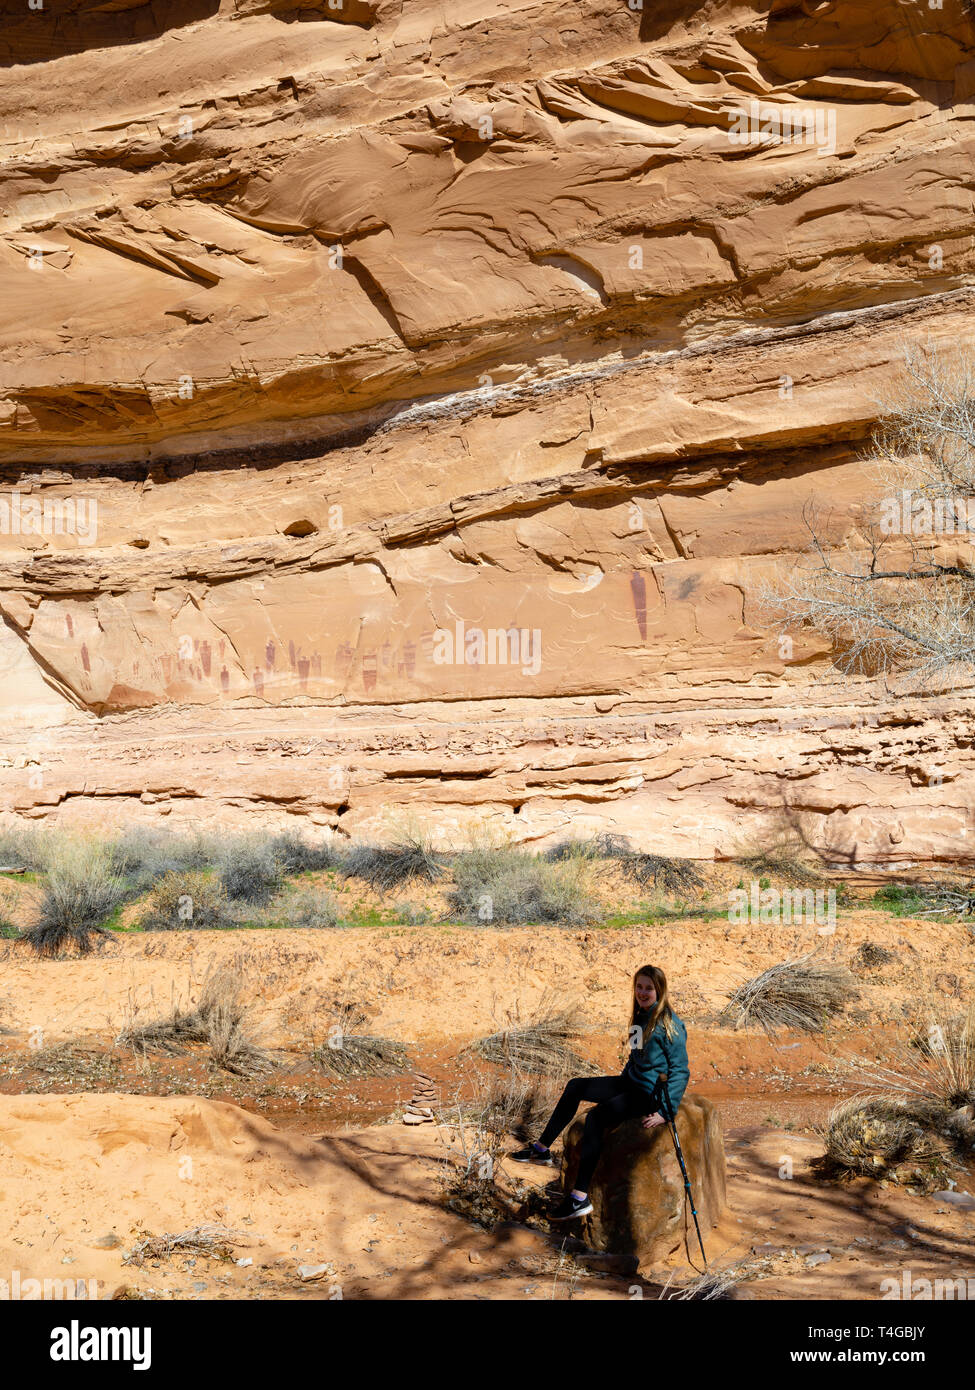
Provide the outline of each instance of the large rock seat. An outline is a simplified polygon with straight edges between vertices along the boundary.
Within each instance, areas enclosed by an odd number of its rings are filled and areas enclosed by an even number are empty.
[[[628,1120],[607,1134],[589,1191],[594,1213],[585,1219],[585,1239],[596,1250],[636,1256],[643,1266],[665,1258],[687,1242],[688,1255],[701,1257],[669,1126],[645,1129],[639,1119]],[[677,1130],[697,1208],[698,1218],[707,1249],[707,1232],[717,1224],[726,1201],[726,1171],[723,1139],[718,1111],[710,1101],[698,1095],[685,1095],[677,1113]],[[575,1120],[567,1132],[562,1167],[563,1191],[574,1185],[585,1115]]]

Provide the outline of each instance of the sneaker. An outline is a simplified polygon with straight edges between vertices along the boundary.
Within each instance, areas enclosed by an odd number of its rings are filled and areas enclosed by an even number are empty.
[[[565,1197],[557,1209],[549,1216],[552,1221],[565,1221],[575,1219],[590,1213],[594,1210],[588,1197],[581,1199],[574,1197],[570,1192]]]
[[[532,1163],[553,1167],[558,1166],[550,1150],[546,1149],[540,1152],[532,1143],[509,1155],[513,1162]]]

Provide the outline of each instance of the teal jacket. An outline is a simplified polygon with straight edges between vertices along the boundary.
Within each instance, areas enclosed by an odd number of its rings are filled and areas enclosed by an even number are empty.
[[[672,1039],[668,1038],[662,1024],[658,1024],[651,1035],[643,1040],[643,1047],[631,1047],[629,1059],[622,1074],[649,1093],[653,1091],[658,1076],[662,1071],[667,1074],[666,1091],[675,1116],[689,1080],[689,1068],[686,1043],[686,1027],[680,1018],[673,1014],[674,1034]],[[643,1027],[649,1020],[649,1013],[640,1011],[636,1019],[636,1026]]]

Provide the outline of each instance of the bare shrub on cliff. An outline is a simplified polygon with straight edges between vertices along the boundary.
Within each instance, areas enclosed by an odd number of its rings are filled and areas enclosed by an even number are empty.
[[[731,996],[728,1004],[719,1017],[719,1022],[737,1029],[751,1025],[761,1026],[768,1034],[785,1027],[815,1031],[859,995],[853,975],[844,967],[816,959],[810,954],[775,965],[740,986]]]
[[[905,386],[895,399],[881,403],[881,418],[874,435],[876,494],[864,504],[856,532],[839,545],[826,540],[828,522],[808,508],[805,517],[812,545],[792,573],[758,589],[759,603],[780,631],[809,626],[831,640],[835,665],[843,674],[876,676],[914,688],[944,689],[971,684],[975,662],[975,569],[971,542],[975,539],[975,365],[965,355],[946,362],[929,348],[907,353]]]
[[[555,863],[511,847],[474,847],[457,854],[453,866],[454,885],[449,898],[451,908],[472,924],[521,925],[536,923],[555,923],[567,925],[595,925],[605,919],[605,909],[596,897],[592,860],[583,856],[571,856]]]
[[[545,852],[544,859],[549,863],[570,862],[574,859],[593,861],[608,860],[617,863],[624,873],[644,888],[654,887],[672,895],[683,894],[699,889],[703,886],[703,880],[694,862],[688,859],[669,857],[633,850],[627,837],[609,832],[586,838],[561,840]]]
[[[142,896],[169,874],[197,872],[211,866],[219,855],[219,846],[215,840],[201,832],[191,835],[177,835],[166,829],[136,825],[128,828],[110,844],[110,851],[115,868],[124,881],[127,898],[134,899]]]
[[[45,881],[35,920],[21,937],[40,955],[54,957],[73,946],[80,955],[89,954],[98,942],[108,938],[109,933],[104,924],[125,900],[124,884],[114,867],[111,856],[106,847],[91,839],[56,837],[45,843],[44,859]]]

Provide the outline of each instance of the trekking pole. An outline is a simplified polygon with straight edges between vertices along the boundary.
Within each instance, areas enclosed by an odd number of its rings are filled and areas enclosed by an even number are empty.
[[[669,1097],[664,1086],[659,1086],[660,1107],[669,1124],[676,1154],[683,1177],[687,1202],[690,1206],[705,1266],[708,1264],[688,1174],[677,1132],[675,1115],[670,1104]]]

